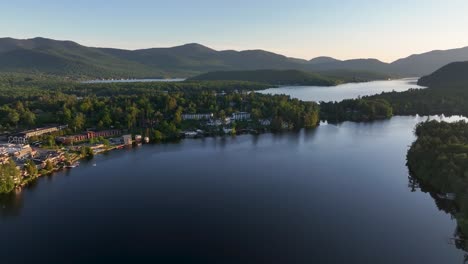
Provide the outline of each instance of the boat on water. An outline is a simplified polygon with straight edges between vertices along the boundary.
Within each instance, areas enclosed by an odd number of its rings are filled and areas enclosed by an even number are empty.
[[[78,166],[79,166],[79,162],[76,162],[70,165],[64,166],[67,168],[74,168]]]

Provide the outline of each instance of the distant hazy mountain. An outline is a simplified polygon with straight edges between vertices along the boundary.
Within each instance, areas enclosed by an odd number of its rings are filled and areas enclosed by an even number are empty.
[[[365,71],[391,74],[389,64],[380,61],[376,59],[352,59],[354,60],[337,61],[322,63],[318,63],[309,65],[308,69],[312,71],[321,72],[321,71],[342,70]]]
[[[169,48],[159,48],[132,50],[86,47],[71,41],[60,41],[42,38],[38,38],[23,40],[8,38],[0,38],[0,72],[39,72],[69,76],[90,78],[101,77],[105,78],[152,77],[189,77],[208,72],[217,71],[271,70],[288,70],[292,69],[313,72],[335,71],[340,72],[371,72],[388,75],[411,76],[420,76],[428,74],[448,63],[465,59],[468,60],[468,48],[444,51],[437,51],[408,57],[390,64],[373,59],[359,59],[342,61],[327,57],[319,57],[309,61],[301,59],[291,58],[281,55],[261,50],[233,51],[234,50],[217,51],[198,44],[190,44]]]
[[[306,60],[295,59],[260,50],[238,51],[217,51],[198,44],[190,44],[169,48],[155,48],[130,51],[118,49],[86,47],[70,41],[59,41],[41,38],[22,40],[7,38],[0,38],[0,71],[40,72],[78,76],[101,77],[155,77],[166,76],[187,77],[206,72],[218,70],[242,70],[265,69],[290,69],[301,68],[307,64]]]
[[[468,47],[456,49],[446,50],[438,50],[416,55],[412,55],[406,58],[401,59],[396,61],[391,64],[392,70],[399,73],[403,73],[408,76],[410,75],[415,76],[423,76],[429,74],[446,65],[453,62],[468,61]]]
[[[459,86],[463,85],[468,87],[468,62],[456,62],[447,65],[441,68],[430,75],[421,78],[418,82],[419,85],[431,87],[440,87]]]
[[[335,58],[323,56],[319,57],[317,57],[310,60],[309,63],[310,64],[316,64],[333,63],[340,62],[340,60],[335,59]]]

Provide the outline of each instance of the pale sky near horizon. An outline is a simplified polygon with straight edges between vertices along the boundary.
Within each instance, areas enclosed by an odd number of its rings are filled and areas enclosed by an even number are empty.
[[[173,46],[196,42],[218,50],[231,49],[239,50],[252,49],[262,49],[293,57],[308,59],[319,56],[330,56],[340,59],[365,58],[375,58],[388,62],[416,53],[420,53],[436,49],[448,49],[468,46],[468,0],[391,0],[330,0],[326,1],[306,0],[232,0],[228,1],[212,0],[185,1],[179,0],[164,1],[160,0],[116,0],[112,1],[86,0],[16,0],[0,2],[0,37],[29,38],[38,36],[56,39],[72,40],[84,45],[132,49]]]

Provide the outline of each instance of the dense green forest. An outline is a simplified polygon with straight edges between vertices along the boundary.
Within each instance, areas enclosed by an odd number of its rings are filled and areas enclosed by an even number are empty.
[[[216,118],[222,118],[238,111],[251,112],[253,120],[272,119],[272,129],[280,129],[283,122],[288,123],[290,128],[315,127],[319,122],[319,106],[312,102],[304,102],[284,96],[271,96],[248,92],[257,89],[265,88],[265,85],[245,82],[203,82],[157,83],[82,84],[57,78],[48,79],[44,77],[33,78],[15,75],[2,76],[0,84],[0,131],[13,131],[51,124],[68,124],[70,133],[79,132],[86,128],[106,129],[111,127],[125,129],[161,139],[169,139],[177,136],[185,124],[180,116],[184,113],[214,113]]]
[[[337,85],[342,82],[341,80],[327,77],[319,74],[300,71],[298,70],[257,70],[253,71],[226,71],[212,72],[196,76],[189,80],[238,80],[256,82],[277,85],[306,85],[329,86]]]
[[[394,115],[438,115],[442,114],[447,115],[468,115],[468,86],[452,86],[448,85],[442,88],[436,87],[432,87],[425,89],[414,89],[403,92],[390,92],[368,97],[364,97],[364,99],[372,99],[370,100],[380,99],[388,101],[392,107]]]
[[[246,81],[264,83],[275,85],[302,85],[325,86],[332,86],[344,83],[353,82],[364,82],[376,80],[385,80],[391,77],[389,75],[362,71],[340,70],[335,70],[316,72],[309,72],[297,70],[257,70],[253,71],[221,71],[205,73],[191,78],[188,80],[217,81],[229,80]]]
[[[403,92],[389,92],[364,98],[373,100],[379,99],[388,101],[393,109],[393,113],[397,115],[438,115],[442,114],[447,115],[461,115],[468,116],[468,80],[467,76],[468,70],[468,63],[453,63],[443,67],[432,74],[424,77],[419,80],[418,84],[429,87],[425,89],[413,89]]]
[[[232,80],[256,82],[277,85],[302,85],[325,86],[332,86],[348,82],[362,82],[374,80],[380,80],[390,78],[387,75],[368,72],[349,71],[345,70],[327,71],[316,73],[308,72],[297,70],[256,70],[254,71],[221,71],[205,73],[191,78],[188,80],[219,81]]]
[[[416,127],[415,132],[417,139],[412,145],[407,155],[407,163],[412,177],[416,179],[423,191],[431,192],[436,201],[449,213],[453,215],[457,221],[462,240],[456,242],[466,251],[468,244],[463,240],[468,237],[468,123],[464,122],[450,123],[433,121],[429,121],[420,124]]]
[[[3,164],[0,164],[0,194],[8,193],[12,191],[14,189],[15,185],[15,181],[20,175],[20,171],[17,167],[13,160],[10,159],[7,163]]]
[[[392,107],[386,100],[378,99],[364,99],[360,98],[358,99],[354,99],[344,100],[340,102],[320,102],[320,117],[322,120],[326,120],[330,122],[353,121],[369,121],[381,119],[386,119],[392,117],[393,113]]]
[[[443,87],[448,85],[451,86],[460,86],[468,84],[468,62],[454,62],[456,63],[451,63],[443,67],[431,74],[423,77],[419,79],[418,84],[423,86],[430,87]]]

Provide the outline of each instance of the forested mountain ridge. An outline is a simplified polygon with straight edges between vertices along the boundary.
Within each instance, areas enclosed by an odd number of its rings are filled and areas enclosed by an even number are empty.
[[[363,82],[375,80],[384,80],[389,78],[391,76],[377,73],[340,70],[330,71],[325,71],[318,73],[308,72],[297,70],[254,70],[250,71],[218,71],[202,74],[188,79],[188,80],[203,81],[243,81],[263,83],[274,85],[301,85],[324,86],[332,86],[344,83],[353,82]]]
[[[461,86],[465,85],[468,89],[468,61],[464,62],[457,62],[451,63],[443,67],[431,74],[427,76],[422,77],[418,82],[419,85],[431,87],[452,86]]]
[[[311,60],[292,58],[262,50],[251,50],[239,51],[229,50],[219,51],[194,43],[168,48],[155,48],[135,50],[129,50],[110,48],[87,47],[71,41],[61,41],[43,38],[24,39],[0,38],[0,72],[46,73],[77,78],[118,78],[167,77],[192,77],[203,73],[216,71],[277,70],[299,70],[320,73],[324,71],[363,71],[389,75],[396,77],[418,76],[426,75],[448,63],[457,61],[464,58],[468,59],[468,48],[457,49],[444,51],[435,51],[411,56],[391,63],[387,63],[374,59],[367,59],[339,60],[329,57],[318,57]]]
[[[448,64],[455,62],[464,61],[468,61],[468,47],[463,48],[444,50],[436,50],[420,54],[415,54],[410,56],[406,58],[400,59],[396,61],[391,64],[393,70],[404,73],[411,76],[424,76],[432,73],[438,69]]]

